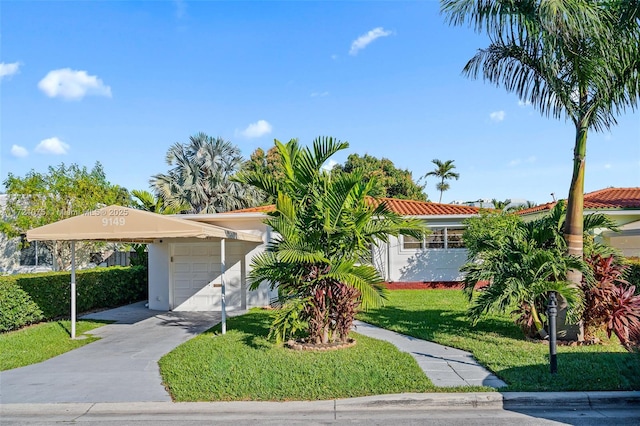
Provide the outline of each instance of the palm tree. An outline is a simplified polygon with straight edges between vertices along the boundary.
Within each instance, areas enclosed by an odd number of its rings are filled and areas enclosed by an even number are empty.
[[[448,160],[443,162],[438,159],[435,159],[431,161],[436,165],[436,169],[432,171],[425,174],[424,177],[433,176],[440,178],[440,182],[436,184],[436,188],[440,193],[439,204],[442,200],[442,196],[444,191],[446,191],[450,188],[450,184],[445,181],[447,180],[454,179],[458,180],[460,175],[452,170],[455,169],[454,160]]]
[[[214,138],[202,133],[191,136],[188,144],[175,143],[168,151],[166,155],[167,164],[174,167],[166,174],[158,174],[152,177],[150,183],[159,199],[167,206],[179,206],[188,205],[189,213],[212,213],[228,211],[258,205],[261,197],[255,190],[230,178],[241,169],[243,159],[238,148],[229,142],[219,138]]]
[[[566,218],[566,206],[562,200],[547,215],[526,223],[519,219],[515,226],[507,227],[497,234],[488,227],[486,233],[478,232],[479,226],[472,227],[477,231],[472,235],[466,231],[463,239],[468,240],[469,260],[460,270],[465,273],[464,291],[472,302],[468,315],[475,323],[484,314],[492,312],[504,313],[510,309],[517,308],[513,312],[518,314],[517,322],[529,336],[544,335],[543,322],[540,315],[544,310],[549,292],[557,292],[568,305],[567,317],[570,323],[578,323],[583,299],[583,291],[569,280],[570,271],[576,270],[583,274],[587,285],[591,282],[592,273],[587,263],[582,258],[568,255],[563,230]],[[585,232],[600,228],[615,229],[614,223],[601,213],[585,217]],[[611,254],[606,248],[593,243],[589,245],[589,253]],[[491,283],[474,297],[478,281],[487,281]],[[485,217],[474,220],[491,220]]]
[[[494,198],[494,199],[491,200],[491,202],[494,208],[500,210],[504,210],[511,202],[510,198],[503,201],[498,200]]]
[[[185,204],[181,205],[166,205],[162,199],[157,197],[149,191],[141,190],[132,190],[131,193],[134,196],[133,203],[134,208],[155,213],[168,215],[177,214],[190,209],[190,206]]]
[[[315,139],[312,148],[301,148],[295,139],[285,144],[275,141],[285,177],[276,180],[273,174],[247,170],[236,177],[239,181],[255,186],[276,199],[275,210],[265,222],[274,232],[276,236],[263,253],[253,258],[249,277],[253,289],[265,280],[273,288],[277,286],[284,305],[272,326],[272,332],[282,340],[297,329],[305,328],[311,342],[345,341],[358,308],[381,305],[384,297],[383,279],[371,264],[370,251],[372,244],[388,241],[390,235],[406,234],[421,238],[425,228],[421,221],[405,219],[389,210],[384,202],[379,202],[369,196],[376,184],[374,180],[364,183],[361,172],[333,176],[322,169],[323,164],[335,153],[348,147],[348,143],[328,138]]]
[[[477,32],[487,31],[491,41],[487,49],[481,49],[466,65],[463,71],[469,77],[476,78],[480,75],[491,83],[504,86],[507,91],[516,93],[521,99],[529,102],[544,115],[556,118],[569,118],[575,126],[573,169],[568,199],[568,211],[564,234],[569,255],[583,256],[583,200],[587,134],[589,130],[603,131],[616,124],[616,116],[627,108],[636,108],[640,93],[640,0],[593,1],[589,0],[534,0],[528,1],[478,0],[441,0],[442,10],[453,25],[471,24]],[[578,285],[580,281],[580,274],[573,274],[571,281]]]

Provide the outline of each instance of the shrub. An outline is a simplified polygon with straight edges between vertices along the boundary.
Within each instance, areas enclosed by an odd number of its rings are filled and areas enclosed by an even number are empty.
[[[52,272],[39,274],[26,274],[0,277],[0,331],[9,331],[39,321],[62,317],[69,317],[70,309],[70,272]],[[145,267],[111,267],[80,271],[76,273],[77,309],[79,313],[98,308],[109,308],[147,299],[147,276]]]
[[[627,267],[623,275],[624,279],[636,288],[636,295],[640,294],[640,258],[627,258],[625,263]]]
[[[44,318],[42,310],[38,306],[29,296],[24,290],[11,281],[7,280],[3,278],[0,282],[0,332],[8,331],[12,329],[39,322]]]
[[[640,340],[640,296],[634,295],[636,288],[628,283],[623,277],[627,266],[617,264],[613,255],[606,258],[597,255],[586,259],[592,269],[595,283],[592,287],[583,280],[583,286],[585,293],[585,309],[583,315],[585,330],[589,335],[593,335],[596,330],[603,328],[607,331],[609,338],[614,332],[624,347],[630,349],[636,346]]]

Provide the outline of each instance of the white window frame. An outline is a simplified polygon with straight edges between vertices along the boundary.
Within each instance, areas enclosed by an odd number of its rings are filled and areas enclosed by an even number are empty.
[[[434,235],[433,233],[428,236],[423,236],[423,238],[419,248],[405,248],[405,236],[403,235],[400,236],[399,247],[401,252],[414,252],[428,250],[463,250],[467,248],[462,241],[463,247],[449,247],[449,229],[454,230],[463,230],[464,228],[457,226],[435,226],[429,229],[432,231],[439,230],[443,230],[443,247],[427,247],[429,236]]]

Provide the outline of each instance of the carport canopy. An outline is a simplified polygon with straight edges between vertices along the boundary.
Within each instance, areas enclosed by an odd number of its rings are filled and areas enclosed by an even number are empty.
[[[212,225],[115,205],[113,205],[85,213],[27,231],[27,241],[95,241],[149,243],[157,242],[161,239],[181,238],[228,239],[251,242],[262,244],[261,236],[236,231]]]
[[[225,292],[224,276],[225,262],[225,243],[227,239],[259,244],[263,242],[261,236],[232,230],[212,225],[115,205],[112,205],[85,213],[27,231],[26,235],[27,241],[70,241],[72,245],[71,296],[71,337],[75,339],[76,307],[75,254],[75,241],[127,242],[132,243],[152,243],[167,239],[197,238],[221,241],[222,301],[222,331],[226,331]]]

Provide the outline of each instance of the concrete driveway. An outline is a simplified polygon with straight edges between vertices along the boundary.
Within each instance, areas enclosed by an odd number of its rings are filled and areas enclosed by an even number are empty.
[[[89,332],[102,339],[41,363],[6,371],[0,373],[0,404],[17,403],[107,402],[131,402],[172,401],[162,383],[157,362],[164,355],[177,346],[220,322],[220,312],[174,312],[150,311],[144,307],[144,302],[88,315],[83,318],[111,320],[118,321]]]

